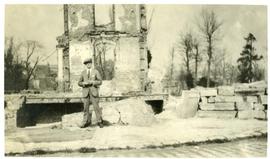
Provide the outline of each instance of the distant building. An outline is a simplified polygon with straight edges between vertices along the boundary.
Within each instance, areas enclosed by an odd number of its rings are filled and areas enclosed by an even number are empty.
[[[37,65],[37,66],[34,73],[34,77],[30,82],[30,87],[31,89],[35,89],[43,91],[48,90],[56,90],[57,86],[57,80],[56,82],[57,75],[57,71],[56,66],[44,65]]]

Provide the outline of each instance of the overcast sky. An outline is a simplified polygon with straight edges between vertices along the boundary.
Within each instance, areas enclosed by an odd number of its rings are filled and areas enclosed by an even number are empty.
[[[199,16],[202,9],[207,8],[211,9],[216,12],[217,16],[223,23],[222,27],[219,32],[220,38],[216,45],[217,49],[226,49],[226,59],[236,62],[239,55],[245,42],[242,38],[250,32],[253,33],[257,39],[256,48],[258,53],[265,56],[267,53],[267,10],[266,6],[228,6],[230,5],[222,6],[183,5],[148,5],[148,19],[154,7],[154,11],[151,26],[151,30],[148,37],[150,48],[152,50],[153,58],[151,66],[152,70],[149,74],[162,75],[169,62],[169,50],[177,40],[176,40],[180,33],[188,30],[197,33],[196,20]],[[52,53],[55,49],[56,43],[56,37],[63,33],[63,14],[62,5],[6,5],[5,26],[5,36],[12,36],[20,40],[36,40],[41,42],[44,46],[42,56],[45,57]],[[55,53],[44,63],[56,64],[57,58]],[[201,37],[198,33],[197,37]]]

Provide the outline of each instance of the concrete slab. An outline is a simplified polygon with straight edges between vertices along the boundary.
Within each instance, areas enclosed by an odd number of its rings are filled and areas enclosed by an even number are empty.
[[[235,110],[235,104],[233,103],[210,103],[206,104],[200,104],[200,109],[203,110],[214,110],[212,111],[219,110]]]
[[[242,119],[252,119],[253,117],[253,111],[251,110],[241,110],[243,111],[238,111],[237,114],[237,118]]]
[[[208,101],[207,97],[200,97],[201,101],[200,103],[202,103],[207,104],[208,102]]]
[[[211,89],[203,89],[199,90],[200,92],[200,96],[205,97],[205,96],[208,97],[213,96],[217,96],[217,89],[213,89],[209,88]]]
[[[235,95],[234,94],[234,87],[228,86],[222,86],[218,87],[218,95],[231,96]]]
[[[4,98],[5,104],[5,108],[11,110],[17,110],[22,107],[24,100],[25,100],[23,96],[21,95],[16,94],[12,94],[10,95],[5,95]]]
[[[253,108],[253,103],[247,102],[236,102],[236,109],[239,110],[252,110]]]
[[[236,113],[238,112],[234,111],[205,111],[199,110],[201,111],[198,111],[196,116],[202,118],[213,118],[228,119],[232,119],[236,117]]]
[[[185,98],[185,97],[181,99],[180,99],[178,103],[180,104],[176,107],[176,111],[179,118],[190,118],[195,116],[198,109],[199,99],[200,98],[194,97],[189,97]]]
[[[268,101],[268,96],[266,95],[261,95],[259,96],[260,102],[261,104],[266,105],[267,105]]]
[[[199,98],[200,96],[200,92],[195,90],[183,90],[182,92],[182,96],[185,97],[193,97],[196,98],[194,97]]]
[[[215,97],[208,97],[207,100],[208,103],[215,103]]]
[[[216,104],[217,103],[222,102],[220,103],[229,102],[243,102],[244,101],[242,96],[216,96],[215,99]]]
[[[254,103],[258,103],[258,97],[256,96],[246,96],[246,101],[249,102]]]
[[[265,106],[262,104],[258,103],[254,103],[253,106],[254,110],[265,110]]]
[[[116,102],[107,103],[103,105],[101,105],[103,119],[107,121],[112,124],[118,123],[119,121],[120,120],[126,124],[141,126],[151,125],[156,122],[156,120],[154,116],[154,113],[151,107],[151,105],[146,104],[143,100],[130,98],[130,99],[121,100]],[[80,113],[76,113],[64,115],[62,118],[62,123],[63,127],[67,128],[70,127],[79,127],[77,126],[81,124],[83,118],[83,114],[81,111]],[[93,124],[97,122],[96,119],[95,113],[93,111],[92,116],[92,122]],[[92,107],[91,105],[90,108]]]
[[[266,115],[265,111],[259,110],[254,110],[253,113],[253,117],[256,119],[267,119],[267,113]]]

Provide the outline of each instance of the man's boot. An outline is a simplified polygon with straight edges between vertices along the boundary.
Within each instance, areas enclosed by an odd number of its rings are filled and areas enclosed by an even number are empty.
[[[105,127],[104,126],[102,121],[100,122],[98,122],[98,126],[101,128]]]

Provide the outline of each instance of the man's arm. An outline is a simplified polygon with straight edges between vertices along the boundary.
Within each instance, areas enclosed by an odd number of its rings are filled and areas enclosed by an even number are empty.
[[[102,83],[102,78],[99,72],[100,71],[95,70],[96,75],[96,79],[93,81],[92,82],[93,85],[96,86],[100,86]]]
[[[85,84],[82,73],[81,74],[81,75],[79,79],[78,84],[80,87],[85,87]]]

